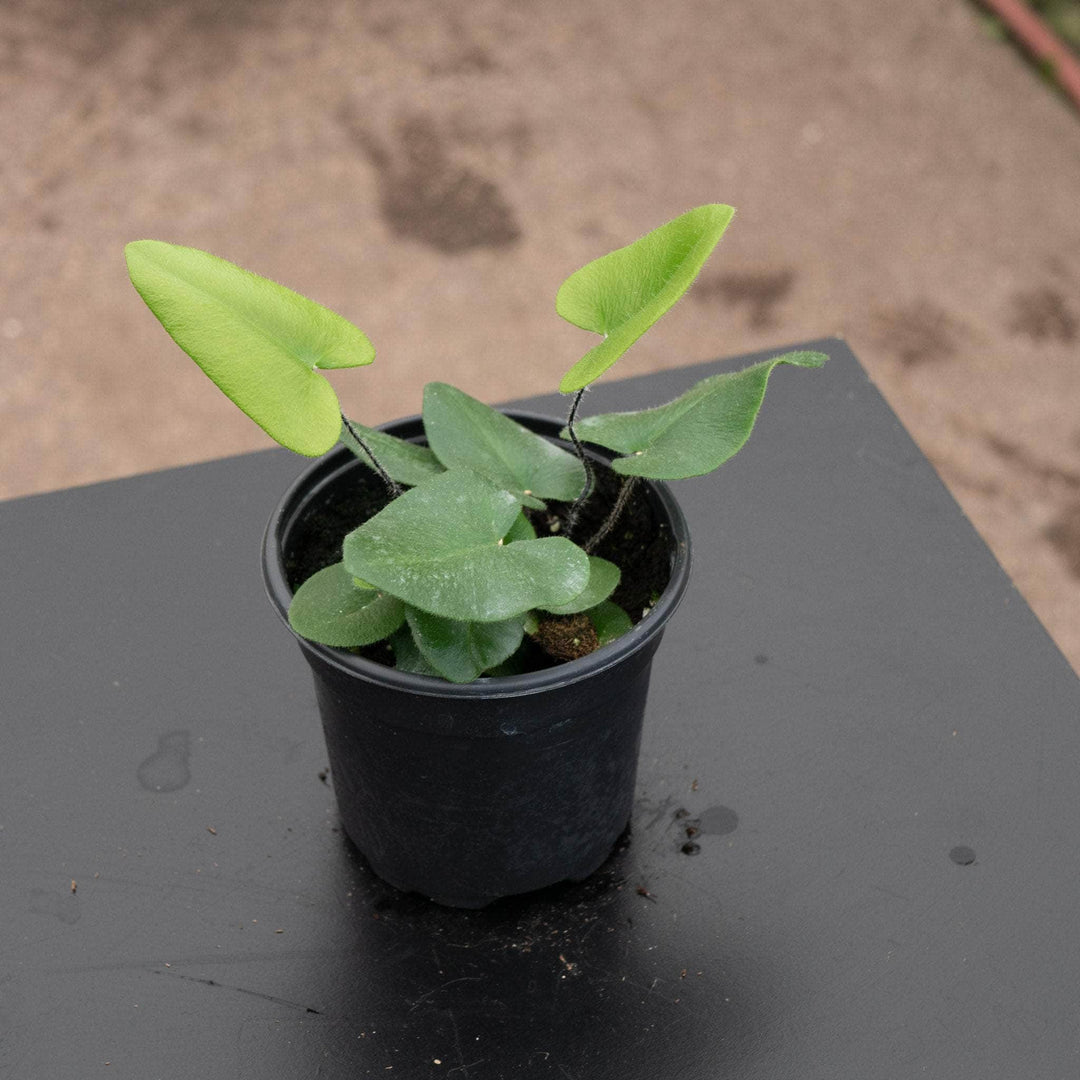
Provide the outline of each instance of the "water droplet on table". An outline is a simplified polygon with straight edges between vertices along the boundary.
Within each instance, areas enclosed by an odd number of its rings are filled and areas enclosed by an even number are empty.
[[[138,782],[146,790],[154,792],[169,792],[181,789],[190,781],[189,756],[190,737],[187,730],[178,730],[165,733],[159,738],[157,750],[140,764],[137,771]]]

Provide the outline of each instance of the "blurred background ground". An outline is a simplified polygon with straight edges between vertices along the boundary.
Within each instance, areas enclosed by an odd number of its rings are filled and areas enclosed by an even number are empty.
[[[490,401],[547,391],[592,340],[553,315],[553,294],[569,271],[693,205],[718,200],[740,208],[735,222],[689,297],[619,364],[624,376],[837,333],[845,338],[1078,671],[1080,667],[1080,121],[965,0],[776,0],[772,3],[618,0],[3,0],[0,28],[0,497],[15,496],[263,447],[268,440],[228,404],[162,332],[128,284],[121,249],[128,239],[154,237],[207,248],[323,301],[362,326],[380,350],[376,367],[334,376],[348,412],[369,424],[417,411],[422,383],[440,377]]]

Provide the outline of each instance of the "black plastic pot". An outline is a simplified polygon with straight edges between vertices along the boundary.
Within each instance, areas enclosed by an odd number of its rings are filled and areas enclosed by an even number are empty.
[[[477,680],[464,686],[399,671],[346,651],[297,639],[313,671],[335,791],[345,831],[379,876],[403,890],[416,891],[451,907],[481,907],[498,898],[588,876],[604,862],[629,821],[652,658],[687,585],[690,563],[687,522],[666,486],[648,482],[647,497],[670,537],[671,580],[651,612],[626,635],[581,659],[527,674]],[[268,524],[263,547],[264,575],[269,596],[285,623],[291,595],[285,568],[307,517],[370,473],[341,447],[311,465],[288,490]],[[522,414],[510,415],[543,435],[558,436],[559,422]],[[415,418],[387,426],[389,431],[406,438],[422,435],[420,420]]]

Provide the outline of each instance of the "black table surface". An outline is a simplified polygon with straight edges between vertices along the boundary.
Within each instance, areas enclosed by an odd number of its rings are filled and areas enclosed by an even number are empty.
[[[778,369],[749,446],[715,476],[674,485],[694,530],[695,566],[689,594],[656,659],[633,825],[621,848],[593,879],[473,912],[445,910],[375,880],[340,832],[307,665],[263,596],[257,552],[265,520],[301,462],[276,450],[0,504],[4,575],[0,745],[0,1076],[14,1078],[401,1078],[607,1080],[1069,1078],[1080,1076],[1080,683],[842,341],[813,342],[833,357],[821,372]],[[666,400],[731,361],[604,385],[588,396],[590,409],[634,408]],[[525,405],[557,413],[556,398]]]

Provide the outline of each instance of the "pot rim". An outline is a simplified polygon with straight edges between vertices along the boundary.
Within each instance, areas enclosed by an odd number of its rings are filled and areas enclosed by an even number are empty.
[[[613,667],[652,642],[660,635],[685,594],[691,566],[690,530],[676,498],[664,482],[645,480],[671,531],[673,554],[670,580],[651,611],[626,634],[582,658],[524,674],[481,678],[461,685],[440,678],[401,671],[342,649],[312,642],[297,634],[288,621],[288,609],[292,596],[284,568],[280,540],[286,528],[308,497],[349,468],[365,468],[347,447],[339,444],[304,469],[288,487],[267,523],[262,542],[262,561],[265,590],[277,613],[303,649],[350,676],[422,696],[465,700],[511,698],[539,693],[585,680]],[[504,414],[544,435],[556,437],[564,425],[562,421],[540,414],[510,409]],[[415,415],[380,425],[380,429],[402,436],[404,431],[423,432],[421,416]]]

